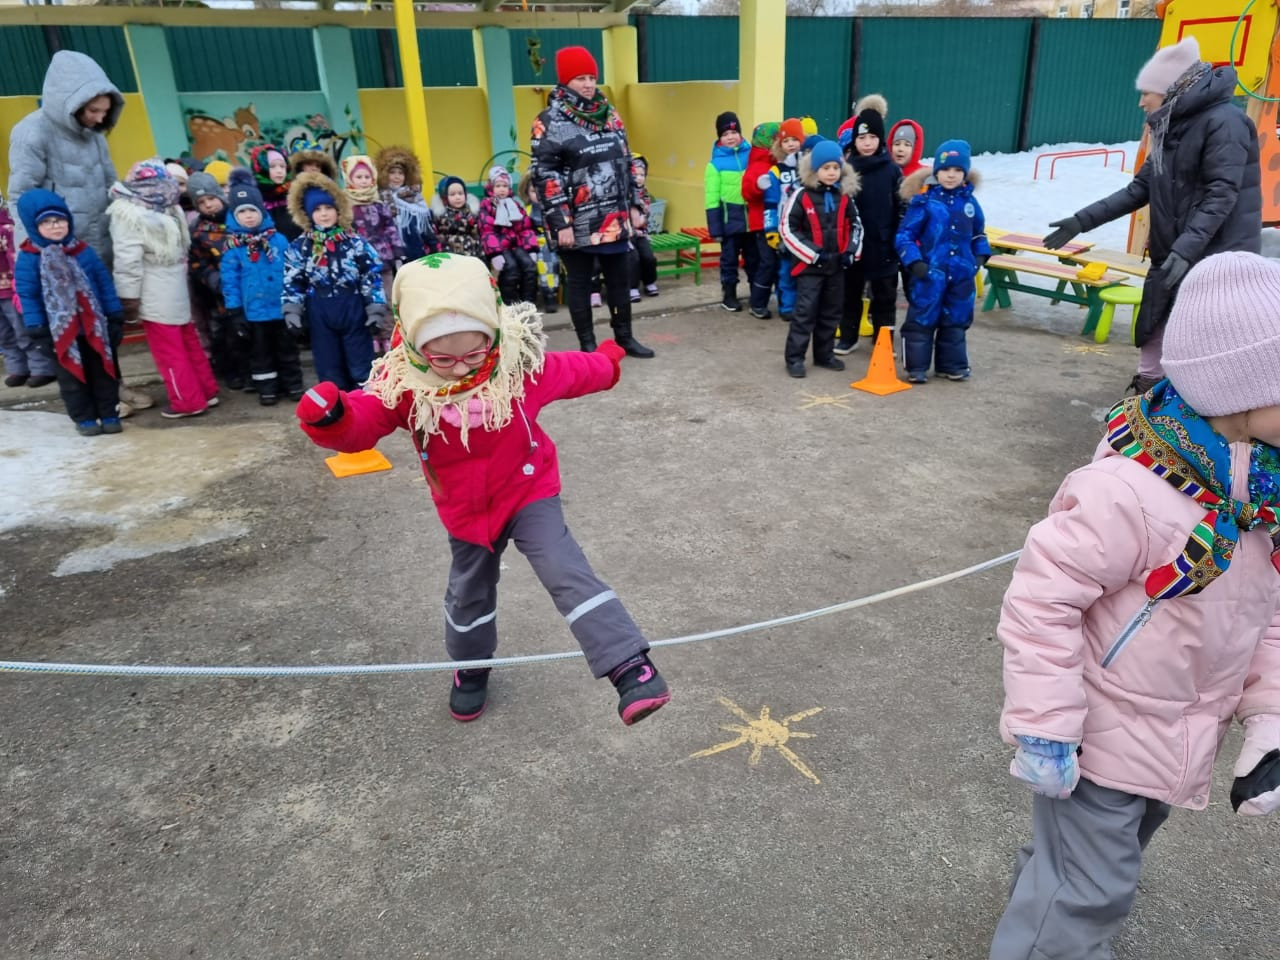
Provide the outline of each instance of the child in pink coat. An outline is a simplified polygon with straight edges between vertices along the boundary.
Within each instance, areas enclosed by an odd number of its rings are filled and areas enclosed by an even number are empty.
[[[610,340],[595,353],[546,352],[540,319],[532,303],[503,306],[484,262],[467,256],[438,252],[402,267],[392,286],[397,326],[390,351],[376,361],[363,391],[342,392],[330,382],[308,390],[296,409],[304,431],[319,445],[348,453],[367,449],[399,427],[410,431],[440,517],[448,533],[453,560],[445,596],[445,645],[452,660],[491,659],[497,646],[497,587],[502,553],[511,541],[525,554],[581,646],[594,676],[609,677],[618,691],[620,718],[629,726],[663,706],[670,698],[667,686],[647,656],[648,644],[614,592],[597,578],[565,523],[559,498],[560,480],[555,446],[536,421],[546,404],[611,388],[618,381],[623,350]],[[475,720],[485,709],[489,668],[455,670],[450,696],[450,714],[459,721]]]
[[[1094,462],[1068,475],[1043,521],[1032,528],[1004,601],[998,633],[1005,649],[1002,735],[1018,748],[1010,772],[1033,788],[1033,840],[1019,855],[1009,906],[998,924],[990,954],[992,960],[1037,957],[1106,958],[1137,891],[1142,850],[1173,807],[1206,808],[1215,757],[1234,716],[1244,725],[1245,741],[1234,771],[1231,805],[1241,815],[1262,815],[1280,808],[1280,577],[1280,376],[1280,262],[1236,251],[1206,258],[1185,279],[1167,326],[1163,360],[1168,379],[1114,407]]]

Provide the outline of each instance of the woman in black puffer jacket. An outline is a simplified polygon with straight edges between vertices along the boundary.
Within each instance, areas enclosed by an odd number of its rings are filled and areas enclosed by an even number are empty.
[[[1198,43],[1190,36],[1178,44],[1158,51],[1137,76],[1137,86],[1150,130],[1148,157],[1130,185],[1052,225],[1058,228],[1044,239],[1046,247],[1058,248],[1077,234],[1150,205],[1149,251],[1152,267],[1145,284],[1134,336],[1140,349],[1139,369],[1129,388],[1142,394],[1163,377],[1160,359],[1164,328],[1179,284],[1189,268],[1208,256],[1226,251],[1260,252],[1262,203],[1258,137],[1254,124],[1232,100],[1237,83],[1236,71],[1230,65],[1216,68],[1200,60]]]
[[[629,356],[647,358],[655,354],[632,336],[629,267],[630,208],[633,188],[630,152],[623,123],[612,106],[596,89],[598,70],[594,57],[583,47],[567,47],[556,52],[556,65],[559,84],[550,94],[547,108],[534,121],[531,142],[531,178],[543,211],[548,242],[556,247],[568,273],[567,303],[582,351],[592,352],[596,348],[590,301],[591,287],[597,260],[603,273],[614,338]]]

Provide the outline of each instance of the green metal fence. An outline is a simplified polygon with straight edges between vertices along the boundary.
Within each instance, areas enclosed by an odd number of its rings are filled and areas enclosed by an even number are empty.
[[[312,91],[320,88],[318,72],[311,30],[301,29],[183,27],[165,27],[164,32],[169,48],[178,92]]]
[[[599,77],[600,83],[607,83],[609,79],[605,75],[602,34],[599,29],[560,28],[541,30],[510,30],[509,35],[512,63],[513,83],[517,85],[532,85],[551,86],[557,82],[555,67],[555,51],[563,47],[570,46],[582,46],[587,48],[595,58],[601,72]],[[539,71],[535,71],[533,61],[535,53],[539,59],[545,60]]]
[[[1103,21],[1047,19],[1039,24],[1038,54],[1033,79],[1026,140],[1026,146],[1082,140],[1109,143],[1140,138],[1144,119],[1136,104],[1138,96],[1133,81],[1142,65],[1153,53],[1159,41],[1160,21],[1147,19]]]
[[[784,106],[785,116],[813,116],[822,134],[833,138],[838,127],[849,115],[850,74],[852,62],[852,20],[844,18],[788,18],[787,23]]]
[[[641,76],[649,82],[669,82],[699,80],[736,80],[739,74],[739,50],[738,17],[677,17],[653,16],[645,18],[645,61],[641,66]]]
[[[40,95],[44,76],[53,52],[59,49],[73,50],[90,56],[101,65],[111,80],[124,93],[137,93],[137,83],[123,29],[119,27],[77,26],[42,27],[26,26],[0,27],[0,62],[5,66],[0,72],[0,96]]]

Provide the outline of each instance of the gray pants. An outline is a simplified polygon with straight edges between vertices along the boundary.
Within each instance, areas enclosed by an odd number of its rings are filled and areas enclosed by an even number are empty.
[[[989,960],[1111,960],[1111,941],[1130,911],[1138,886],[1142,852],[1158,827],[1169,817],[1168,804],[1103,787],[1082,778],[1073,794],[1064,801],[1036,795],[1033,801],[1033,841],[1019,852],[1008,906],[996,929]]]
[[[517,512],[491,550],[450,536],[453,561],[444,603],[446,646],[450,657],[455,660],[491,658],[497,646],[496,610],[501,557],[509,541],[526,557],[578,641],[595,678],[603,677],[614,667],[649,648],[647,642],[613,590],[595,576],[583,552],[565,524],[558,496],[534,501]]]
[[[32,339],[22,318],[14,307],[10,299],[0,297],[0,357],[3,357],[6,375],[54,376],[58,366],[51,354],[41,349],[40,345]]]

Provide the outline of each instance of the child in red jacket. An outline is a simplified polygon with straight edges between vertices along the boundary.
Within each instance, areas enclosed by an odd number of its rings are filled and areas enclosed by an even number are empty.
[[[563,520],[556,447],[535,420],[545,404],[611,388],[618,380],[623,350],[608,340],[594,353],[546,352],[540,317],[531,303],[503,306],[485,264],[476,258],[440,252],[405,266],[396,276],[392,294],[397,326],[391,349],[375,362],[364,391],[341,392],[330,382],[308,390],[296,409],[304,431],[319,445],[348,453],[367,449],[400,426],[410,432],[451,546],[453,560],[445,596],[445,645],[452,660],[491,659],[497,646],[497,586],[502,553],[512,540],[528,559],[578,641],[596,678],[608,676],[618,690],[620,718],[630,726],[669,701],[669,689],[647,656],[648,643],[614,592],[597,578]],[[489,668],[455,670],[450,695],[450,713],[458,721],[475,720],[485,709]]]

